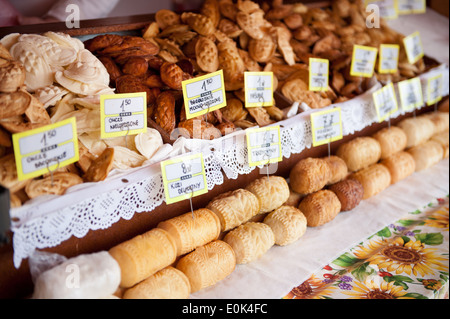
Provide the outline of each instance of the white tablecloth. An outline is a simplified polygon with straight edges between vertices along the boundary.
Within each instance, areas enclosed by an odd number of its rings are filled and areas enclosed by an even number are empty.
[[[439,163],[425,171],[415,173],[401,182],[395,184],[376,196],[364,201],[352,211],[341,213],[332,221],[322,226],[314,228],[309,227],[304,236],[291,245],[282,247],[274,246],[264,255],[259,259],[249,264],[237,266],[234,272],[224,280],[209,288],[204,289],[191,295],[192,299],[279,299],[285,296],[293,288],[309,278],[314,273],[349,249],[390,224],[395,222],[410,212],[423,207],[438,198],[449,195],[449,159],[444,159]]]

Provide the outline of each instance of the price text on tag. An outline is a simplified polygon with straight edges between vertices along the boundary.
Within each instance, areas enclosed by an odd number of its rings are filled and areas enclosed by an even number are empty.
[[[79,161],[79,155],[77,131],[75,118],[73,117],[66,120],[50,125],[16,134],[12,136],[18,177],[19,181],[37,177]]]
[[[226,106],[225,86],[223,76],[223,70],[219,70],[219,71],[182,82],[182,86],[185,106],[186,110],[186,118],[189,119],[200,116],[219,109]]]
[[[399,94],[403,110],[406,111],[411,111],[420,107],[424,105],[423,98],[422,87],[420,78],[417,77],[412,79],[403,81],[398,83]]]
[[[311,121],[313,144],[314,147],[322,145],[333,142],[339,140],[343,138],[342,124],[341,107],[337,107],[329,110],[315,112],[311,114]]]
[[[370,4],[376,5],[379,9],[380,17],[389,20],[398,18],[399,12],[398,14],[397,0],[367,0],[365,1],[366,7]]]
[[[171,159],[161,162],[161,167],[165,192],[166,202],[167,204],[171,204],[198,196],[208,192],[203,155],[201,152],[197,154],[183,157],[175,159]]]
[[[426,0],[397,0],[398,2],[398,12],[400,15],[413,14],[418,14],[425,13],[426,11]]]
[[[354,76],[367,77],[369,78],[373,76],[377,55],[378,49],[371,47],[356,45],[354,45],[352,61],[351,68],[351,75]]]
[[[394,87],[393,83],[390,83],[379,90],[373,93],[373,97],[378,117],[380,123],[384,121],[389,118],[393,114],[398,111],[398,105]]]
[[[247,140],[248,156],[249,166],[252,167],[275,163],[282,161],[281,133],[280,126],[271,126],[271,127],[248,129],[246,136]]]
[[[406,37],[405,37],[403,41],[407,56],[408,60],[410,64],[414,64],[422,58],[424,57],[424,50],[422,44],[421,37],[419,32],[414,32],[414,33]]]
[[[396,73],[398,70],[398,66],[400,47],[399,45],[382,44],[380,45],[379,62],[379,73],[383,74]]]
[[[103,139],[137,134],[146,132],[147,128],[147,113],[146,92],[140,93],[131,93],[108,95],[102,95],[100,99],[101,129],[101,138]]]
[[[327,91],[329,86],[329,60],[325,59],[311,58],[309,60],[309,91]]]
[[[429,78],[427,82],[427,105],[431,105],[435,104],[441,100],[442,98],[442,94],[443,76],[444,75],[440,74],[439,75]]]
[[[245,104],[246,108],[255,107],[266,107],[273,106],[273,72],[244,72],[245,94]]]

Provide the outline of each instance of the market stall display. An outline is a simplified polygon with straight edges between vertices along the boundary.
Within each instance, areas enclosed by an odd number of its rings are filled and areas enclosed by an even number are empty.
[[[88,282],[76,298],[190,298],[226,280],[240,266],[256,262],[277,246],[287,248],[297,242],[311,229],[323,229],[343,213],[351,214],[359,205],[418,172],[426,171],[448,157],[448,101],[438,105],[448,93],[448,68],[425,56],[411,63],[404,43],[405,37],[382,23],[381,28],[367,29],[365,7],[357,1],[333,1],[321,7],[310,7],[301,3],[285,4],[281,1],[260,4],[247,0],[206,0],[198,12],[177,13],[170,10],[161,10],[131,34],[87,33],[82,38],[48,30],[42,34],[12,33],[0,39],[0,183],[10,189],[13,210],[14,250],[13,262],[16,269],[38,249],[60,249],[59,245],[76,241],[90,243],[80,250],[67,247],[72,262],[78,263],[77,257],[91,259],[96,251],[113,258],[120,269],[120,282],[115,281],[99,295],[87,294]],[[33,129],[55,128],[57,124],[73,118],[75,123],[74,148],[78,160],[63,167],[44,160],[47,169],[42,175],[24,178],[17,164],[17,147],[12,138]],[[200,154],[206,193],[196,197],[193,186],[185,187],[185,201],[171,205],[164,196],[169,186],[168,176],[162,173],[164,161],[169,167],[177,158],[183,161],[183,175],[177,185],[195,176],[190,155]],[[373,61],[374,71],[371,77],[351,74],[357,46],[378,47],[386,43],[398,45],[399,51],[397,72],[384,73],[377,66],[381,55]],[[201,116],[191,114],[185,86],[205,77],[204,86],[218,70],[223,91],[224,107],[210,111],[209,105]],[[131,133],[133,122],[121,122],[133,113],[122,108],[117,125],[119,136],[105,138],[106,100],[119,100],[124,103],[142,93],[145,98],[142,104],[143,132]],[[413,108],[397,107],[382,114],[392,104],[383,96],[387,87],[402,96],[399,82],[418,79],[425,98]],[[314,113],[324,116],[323,125],[327,130],[327,113],[337,110],[339,114],[340,137],[336,142],[325,136],[325,143],[317,147],[317,128],[312,118]],[[255,165],[250,158],[253,128],[261,129],[265,140],[258,145],[279,152],[279,163],[264,158]],[[329,84],[318,91],[312,89],[312,59],[329,60]],[[248,73],[271,75],[271,84],[255,90],[259,105],[248,106]],[[34,285],[35,298],[65,297],[57,280],[52,280],[56,288]],[[89,276],[100,270],[103,264],[92,261],[86,271]],[[95,243],[88,238],[100,230],[110,234]],[[59,276],[57,267],[47,271],[46,276]],[[204,90],[195,103],[213,94]],[[274,101],[264,101],[267,89]],[[274,162],[279,170],[270,172]],[[269,133],[278,128],[278,136]],[[139,218],[151,218],[143,223]]]

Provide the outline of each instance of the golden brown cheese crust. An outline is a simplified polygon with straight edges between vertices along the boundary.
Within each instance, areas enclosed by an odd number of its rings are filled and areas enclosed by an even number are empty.
[[[299,206],[300,211],[304,214],[307,220],[307,225],[310,227],[317,227],[325,224],[331,221],[338,215],[341,210],[341,204],[338,198],[332,191],[328,190],[320,190],[320,191],[310,194],[303,199]]]
[[[169,266],[149,277],[135,286],[125,291],[123,295],[123,299],[188,299],[191,290],[189,280],[183,272],[173,267]]]
[[[346,179],[330,186],[328,189],[335,193],[341,203],[341,211],[349,211],[353,209],[358,206],[363,198],[364,193],[364,189],[362,184],[357,180],[350,179]]]
[[[404,150],[407,144],[407,137],[404,131],[400,128],[395,126],[391,126],[390,128],[386,128],[382,129],[374,134],[373,137],[379,142],[381,149],[381,159],[386,159],[392,155]]]
[[[236,257],[236,264],[247,264],[257,259],[266,253],[275,243],[275,237],[270,226],[264,223],[252,222],[248,222],[232,230],[225,236],[224,241],[230,245],[235,253]]]
[[[381,164],[387,167],[391,175],[391,184],[394,184],[413,174],[415,172],[416,164],[414,159],[412,155],[405,151],[401,151],[392,155],[386,159],[381,162]]]
[[[381,147],[378,141],[371,137],[363,136],[365,137],[358,137],[348,142],[341,145],[338,149],[336,155],[343,159],[346,163],[349,171],[354,172],[358,171],[378,162],[381,157]]]
[[[413,118],[408,118],[400,122],[398,125],[405,133],[407,137],[407,143],[406,148],[410,148],[418,145],[423,143],[431,138],[434,134],[435,130],[435,126],[432,121],[428,118],[424,116],[421,116]]]
[[[257,196],[261,203],[261,208],[260,213],[269,213],[283,205],[289,198],[290,194],[289,186],[287,182],[283,177],[275,176],[271,176],[268,178],[266,177],[260,178],[250,183],[245,189],[251,192]]]
[[[251,192],[243,189],[238,189],[238,190],[223,194],[217,197],[210,202],[206,208],[214,212],[220,218],[222,231],[227,231],[244,223],[253,217],[260,213],[261,207],[260,199]]]
[[[384,165],[380,164],[374,164],[370,166],[357,172],[352,174],[349,178],[358,180],[363,186],[364,190],[364,194],[363,199],[367,199],[376,195],[390,186],[391,182],[391,176],[389,170]]]
[[[157,227],[165,230],[173,237],[177,244],[177,256],[183,255],[192,251],[196,248],[204,245],[214,240],[218,239],[221,231],[221,226],[220,221],[216,214],[207,209],[200,209],[193,212],[190,212],[159,223]]]
[[[408,151],[413,157],[415,161],[416,165],[416,172],[424,170],[436,164],[444,158],[444,151],[441,145],[437,142],[433,140],[429,140],[408,150]]]
[[[324,158],[324,159],[328,164],[330,168],[331,172],[331,177],[328,183],[327,184],[329,185],[334,184],[341,181],[347,177],[348,173],[348,169],[347,165],[344,160],[337,156],[333,155]]]
[[[309,194],[320,190],[330,181],[332,173],[328,164],[324,159],[316,158],[308,158],[302,160],[294,166],[290,174],[290,186],[292,190],[300,194]]]
[[[121,282],[120,286],[124,288],[129,288],[174,263],[176,259],[177,249],[175,240],[163,229],[155,228],[145,233],[137,236],[110,249],[109,252],[118,263],[121,269]]]
[[[200,247],[180,259],[175,267],[183,272],[189,280],[191,287],[191,292],[193,293],[207,287],[211,286],[224,279],[233,272],[236,266],[236,259],[235,254],[230,245],[221,240],[217,240]]]
[[[305,234],[307,227],[307,220],[303,213],[297,208],[292,206],[286,206],[286,205],[277,209],[271,213],[264,219],[264,223],[270,226],[275,237],[275,244],[281,246],[289,245],[297,240]]]

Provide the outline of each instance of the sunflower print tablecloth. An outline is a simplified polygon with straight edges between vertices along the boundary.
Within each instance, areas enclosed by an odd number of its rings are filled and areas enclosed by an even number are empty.
[[[403,218],[393,224],[389,225],[364,241],[346,252],[314,274],[305,281],[291,290],[283,299],[439,299],[448,298],[449,256],[449,195],[432,202],[426,206],[408,214]]]

